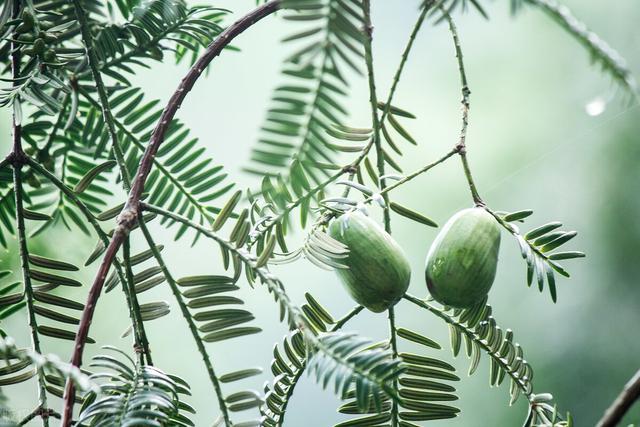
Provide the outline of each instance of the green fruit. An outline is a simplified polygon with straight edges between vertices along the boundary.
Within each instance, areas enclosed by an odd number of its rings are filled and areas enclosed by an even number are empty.
[[[429,291],[435,300],[445,305],[460,308],[469,308],[480,302],[488,293],[493,283],[496,272],[500,242],[500,229],[497,220],[483,208],[476,207],[460,211],[450,218],[436,238],[432,245],[427,256],[426,279]]]
[[[374,221],[359,211],[346,214],[332,222],[329,227],[330,236],[346,245],[349,250],[348,257],[339,261],[349,268],[340,268],[336,270],[346,288],[356,302],[375,312],[382,312],[395,304],[405,293],[409,285],[411,273],[410,267],[402,248]]]

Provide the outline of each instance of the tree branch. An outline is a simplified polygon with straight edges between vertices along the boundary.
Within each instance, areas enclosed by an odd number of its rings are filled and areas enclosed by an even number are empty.
[[[71,360],[72,365],[79,367],[82,363],[82,355],[97,302],[111,265],[120,247],[131,229],[135,225],[139,212],[141,196],[155,156],[164,139],[164,135],[177,111],[183,101],[208,64],[237,36],[263,18],[276,11],[280,5],[280,0],[273,0],[260,6],[237,21],[220,34],[207,48],[204,53],[192,67],[183,79],[167,104],[153,133],[150,141],[141,160],[125,206],[118,218],[118,223],[110,243],[107,247],[102,261],[88,295],[86,304],[81,319]],[[74,400],[74,383],[67,380],[64,396],[64,403],[61,427],[70,427]]]
[[[190,331],[193,337],[199,352],[201,354],[207,373],[214,388],[225,426],[231,427],[232,425],[227,404],[224,399],[220,382],[213,365],[211,359],[199,334],[197,326],[192,317],[175,280],[168,269],[157,246],[153,242],[152,236],[149,231],[145,222],[141,219],[139,222],[139,226],[149,245],[151,252],[158,263],[167,282],[180,308],[181,312],[187,323]]]
[[[455,49],[461,86],[462,100],[461,98],[462,110],[462,124],[457,149],[461,159],[464,171],[474,202],[478,207],[484,204],[479,194],[471,173],[467,158],[466,139],[469,119],[470,97],[471,92],[468,85],[462,51],[459,36],[454,21],[447,11],[441,8],[444,15],[448,22]]]
[[[397,343],[396,330],[395,313],[394,306],[392,306],[388,309],[389,331],[390,336],[389,341],[392,353],[392,358],[397,360],[398,356],[398,347]],[[397,400],[393,400],[392,404],[391,413],[391,418],[392,426],[395,427],[398,425],[399,408]],[[394,387],[397,391],[398,385],[397,379],[394,383]]]
[[[103,230],[95,217],[87,207],[67,185],[52,173],[30,157],[26,157],[25,161],[32,169],[39,173],[60,190],[81,212],[85,217],[96,233],[99,239],[105,247],[109,244],[109,237]],[[133,284],[129,284],[119,260],[115,259],[113,263],[120,281],[123,286],[123,291],[127,300],[127,304],[134,331],[135,346],[141,349],[147,359],[147,363],[152,364],[151,353],[144,325],[134,312],[134,305],[137,305],[137,299],[135,292],[131,293],[131,288]]]
[[[289,402],[300,379],[308,366],[308,359],[301,360],[301,367],[296,371],[294,375],[290,377],[288,388],[284,398],[284,401],[281,407],[281,411],[279,415],[278,422],[276,427],[281,427],[283,424]],[[364,306],[357,306],[336,322],[329,332],[335,332],[339,330],[349,321],[363,310]]]
[[[21,265],[24,290],[26,301],[32,346],[36,353],[42,353],[40,346],[40,341],[38,333],[38,326],[34,309],[34,298],[33,289],[30,277],[29,258],[23,212],[23,204],[21,167],[17,165],[13,168],[14,184],[14,189],[16,208],[16,217],[18,233],[19,247]],[[42,367],[36,367],[37,371],[39,391],[39,408],[42,408],[43,413],[47,411],[47,401],[45,377],[45,373]],[[43,415],[42,419],[44,427],[49,425],[48,418]]]
[[[170,218],[191,228],[211,239],[230,252],[236,257],[259,278],[280,305],[281,320],[287,315],[290,327],[299,329],[302,333],[305,341],[310,348],[314,348],[343,366],[341,368],[352,372],[354,376],[373,382],[379,381],[375,372],[360,369],[351,362],[338,356],[335,351],[327,348],[325,344],[314,334],[313,328],[298,306],[293,303],[286,292],[283,283],[265,267],[258,266],[256,258],[245,250],[234,245],[209,228],[194,222],[181,215],[156,206],[141,203],[142,209]],[[381,390],[391,396],[395,395],[386,382],[380,385]]]
[[[507,373],[520,389],[527,398],[530,405],[533,394],[526,386],[522,379],[515,375],[511,371],[507,363],[498,354],[494,353],[486,341],[480,339],[477,335],[455,319],[436,307],[408,293],[403,296],[403,298],[416,305],[429,311],[449,324],[455,326],[460,332],[465,334],[469,339],[477,343],[478,346],[499,365],[501,369]]]
[[[598,423],[596,427],[613,427],[617,426],[627,412],[631,407],[640,397],[640,370],[638,370],[625,386],[620,394],[606,411],[602,419]]]
[[[18,232],[19,254],[21,266],[23,283],[23,291],[26,302],[30,334],[33,350],[37,353],[41,353],[37,321],[34,309],[34,297],[29,264],[29,256],[23,211],[23,201],[22,168],[27,157],[23,150],[22,143],[22,129],[17,112],[20,108],[20,98],[16,97],[13,104],[12,131],[13,147],[8,159],[12,163],[15,201],[15,214]],[[21,53],[19,44],[14,41],[11,44],[11,68],[14,87],[18,85],[17,81],[20,77]],[[47,395],[44,368],[36,367],[37,374],[39,407],[44,413],[48,410],[47,403]],[[22,9],[21,2],[16,0],[13,4],[12,18],[17,20]],[[49,427],[49,422],[47,416],[41,415],[43,427]],[[17,39],[18,35],[14,33],[12,38]]]
[[[109,136],[112,142],[112,147],[115,156],[119,163],[125,164],[124,155],[120,148],[111,110],[109,106],[109,100],[99,67],[99,61],[94,49],[92,38],[88,24],[86,14],[80,0],[73,0],[74,7],[80,28],[83,44],[84,42],[88,65],[91,70],[93,79],[95,83],[99,98],[102,115],[108,131]],[[126,190],[129,190],[130,184],[130,177],[125,169],[122,173],[122,180]]]
[[[397,89],[401,76],[416,38],[430,9],[431,4],[425,4],[422,8],[422,10],[413,28],[402,54],[400,62],[394,76],[387,100],[381,116],[380,123],[384,123],[387,116],[390,112],[393,98]]]
[[[127,305],[128,305],[133,326],[136,346],[135,350],[138,356],[138,360],[141,365],[145,363],[145,355],[148,363],[152,364],[151,355],[149,349],[149,343],[146,334],[139,332],[144,330],[142,316],[139,303],[137,298],[134,280],[134,276],[131,265],[130,242],[128,236],[123,243],[123,255],[126,277],[126,281],[122,282],[123,290],[127,298]]]
[[[425,173],[434,167],[442,163],[458,152],[458,148],[457,146],[438,159],[428,164],[397,181],[390,185],[380,192],[380,194],[385,194],[401,186],[407,182],[412,180],[421,175]],[[368,203],[372,201],[374,197],[369,197],[363,201],[364,203]]]
[[[380,137],[380,120],[378,114],[378,105],[375,80],[373,63],[372,42],[373,28],[370,11],[370,0],[363,0],[362,5],[364,18],[365,48],[365,60],[367,68],[367,72],[369,89],[369,98],[371,106],[371,110],[373,131],[373,140],[376,150],[377,167],[380,178],[379,184],[382,191],[386,186],[386,181],[383,177],[385,174],[385,160]],[[388,196],[384,192],[383,197],[385,202],[384,213],[384,225],[387,232],[391,231],[389,204]]]

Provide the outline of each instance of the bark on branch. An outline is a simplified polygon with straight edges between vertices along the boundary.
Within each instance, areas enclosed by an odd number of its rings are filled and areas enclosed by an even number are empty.
[[[626,385],[621,393],[606,411],[603,417],[599,422],[596,427],[613,427],[617,425],[635,402],[640,398],[640,369],[636,373]]]
[[[140,199],[155,156],[164,139],[165,134],[178,109],[202,73],[213,59],[218,56],[227,45],[236,37],[260,20],[279,9],[281,0],[271,0],[247,14],[223,31],[208,47],[182,80],[168,102],[154,130],[150,141],[142,157],[124,208],[117,220],[118,224],[99,267],[89,292],[76,337],[71,361],[72,365],[79,367],[82,363],[83,352],[90,326],[98,300],[111,265],[119,249],[130,231],[136,223],[140,210]],[[61,427],[67,427],[71,424],[75,392],[73,381],[67,381],[64,396],[64,403]]]

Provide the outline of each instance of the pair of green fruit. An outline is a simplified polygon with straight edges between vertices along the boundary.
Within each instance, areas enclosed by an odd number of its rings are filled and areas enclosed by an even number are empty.
[[[500,230],[497,220],[483,208],[476,207],[459,211],[447,222],[432,244],[428,253],[425,275],[428,288],[434,299],[444,305],[460,308],[469,308],[481,301],[488,293],[495,279],[500,241]],[[348,268],[336,270],[346,288],[355,301],[374,312],[381,312],[396,304],[405,293],[409,285],[411,274],[410,266],[402,248],[374,221],[359,211],[346,214],[332,222],[329,227],[329,235],[349,247],[348,257],[342,261]]]

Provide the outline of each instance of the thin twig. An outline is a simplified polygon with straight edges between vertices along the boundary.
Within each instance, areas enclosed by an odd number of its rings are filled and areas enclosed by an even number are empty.
[[[438,159],[424,166],[390,185],[380,192],[380,194],[385,194],[401,186],[407,182],[412,180],[428,171],[434,167],[442,163],[458,152],[458,148],[455,147]],[[370,203],[373,199],[373,195],[364,200],[364,203]]]
[[[125,206],[118,218],[118,224],[108,245],[87,298],[87,302],[83,311],[72,355],[71,364],[79,367],[82,363],[82,357],[92,318],[111,264],[124,240],[137,221],[140,205],[140,199],[155,156],[164,139],[164,135],[181,104],[209,63],[237,36],[263,18],[276,11],[280,5],[280,0],[273,0],[260,6],[238,20],[219,35],[207,48],[202,56],[197,60],[183,79],[165,107],[145,152],[142,157]],[[71,423],[75,391],[74,383],[67,380],[64,396],[62,427],[68,427]]]
[[[12,163],[15,201],[15,212],[18,234],[19,251],[23,282],[23,292],[26,299],[26,303],[32,348],[37,353],[41,354],[40,341],[36,316],[34,309],[34,294],[31,279],[27,241],[24,217],[22,174],[22,168],[27,157],[23,150],[22,143],[22,128],[16,111],[20,106],[20,100],[17,96],[14,100],[14,106],[12,120],[12,150],[8,159]],[[47,411],[47,395],[45,373],[43,367],[37,367],[38,396],[39,408],[43,411]],[[19,45],[14,40],[11,44],[11,68],[14,86],[18,85],[17,80],[20,76],[21,52]],[[13,19],[17,19],[22,9],[20,1],[14,1],[12,15]],[[43,427],[49,427],[48,417],[41,416]],[[16,41],[18,36],[14,33],[13,37]]]
[[[517,375],[512,372],[505,360],[498,354],[494,353],[486,341],[479,338],[475,333],[453,318],[436,307],[408,293],[407,293],[402,297],[406,300],[418,306],[427,310],[443,320],[447,323],[456,327],[470,339],[476,343],[483,350],[500,366],[502,370],[506,372],[516,384],[527,398],[531,405],[531,400],[533,395],[531,392]]]
[[[168,269],[157,246],[153,243],[152,236],[147,227],[146,223],[141,218],[138,223],[143,234],[149,243],[150,250],[158,264],[177,302],[182,314],[186,321],[193,337],[199,352],[201,355],[210,380],[215,390],[216,396],[221,413],[226,426],[231,427],[232,425],[227,404],[224,399],[220,382],[216,373],[210,356],[205,347],[202,339],[199,334],[198,328],[193,319],[175,280]]]
[[[37,417],[47,418],[51,417],[53,418],[60,419],[61,415],[52,409],[44,409],[40,406],[39,406],[30,413],[30,414],[23,418],[18,424],[20,426],[26,425],[32,420]]]
[[[14,181],[14,189],[16,208],[16,217],[18,233],[19,247],[20,257],[24,287],[24,291],[31,336],[32,346],[35,352],[39,354],[41,353],[40,343],[38,331],[38,326],[34,309],[34,295],[31,278],[29,263],[29,256],[23,212],[22,178],[21,165],[16,164],[13,169]],[[45,379],[45,373],[42,367],[37,367],[37,372],[39,391],[39,406],[43,411],[47,411],[47,395]],[[43,425],[45,427],[49,425],[47,417],[42,417]]]
[[[135,350],[138,355],[138,360],[141,365],[145,363],[145,355],[148,364],[152,364],[151,355],[149,349],[149,343],[146,334],[141,334],[140,332],[143,321],[139,303],[137,299],[133,272],[131,262],[130,241],[128,236],[123,245],[123,258],[126,276],[126,281],[122,283],[123,289],[127,297],[127,301],[133,325],[138,325],[134,329],[135,340],[136,346]]]
[[[389,341],[392,353],[392,358],[397,360],[398,356],[398,349],[396,333],[395,311],[393,305],[388,309],[389,331],[390,337]],[[395,427],[398,425],[398,420],[399,410],[398,401],[394,399],[392,403],[391,414],[391,418],[392,426]],[[398,388],[398,383],[397,379],[394,379],[394,389],[397,390]]]
[[[124,155],[119,143],[116,129],[114,123],[114,118],[112,114],[105,85],[99,67],[99,62],[95,49],[86,14],[80,0],[73,0],[74,7],[79,24],[82,40],[84,44],[88,63],[99,97],[99,104],[108,133],[112,143],[112,149],[118,164],[125,165]],[[133,282],[127,280],[122,283],[130,315],[134,329],[134,336],[136,351],[142,352],[141,359],[146,356],[147,361],[151,364],[151,357],[148,353],[149,349],[148,341],[138,309],[139,305]],[[128,171],[126,167],[120,169],[120,173],[125,190],[129,190],[131,179]],[[125,265],[129,264],[125,258]]]
[[[294,376],[290,378],[288,388],[286,394],[283,399],[283,404],[280,410],[277,427],[279,427],[283,425],[286,412],[290,399],[293,394],[298,382],[307,368],[308,364],[307,365],[308,360],[305,358],[301,363],[301,367],[296,372]],[[335,323],[329,332],[335,332],[340,329],[349,321],[365,308],[362,306],[357,306]]]
[[[596,427],[612,427],[617,426],[624,416],[637,400],[640,399],[640,370],[638,370],[625,386],[620,394],[609,407],[606,411],[602,419],[598,423]]]
[[[465,68],[460,40],[454,21],[448,12],[442,9],[444,15],[448,22],[454,45],[457,60],[460,79],[462,97],[461,101],[462,109],[462,124],[457,148],[460,156],[464,171],[474,203],[478,206],[483,206],[484,203],[479,194],[471,173],[467,157],[467,152],[466,141],[469,119],[470,97],[471,92],[469,88]]]
[[[373,140],[376,150],[377,167],[380,178],[379,183],[381,190],[385,190],[387,180],[382,177],[385,175],[385,155],[382,146],[382,142],[380,138],[380,119],[378,115],[378,105],[374,72],[372,45],[373,27],[371,19],[370,6],[370,0],[363,0],[362,5],[363,11],[365,40],[364,44],[365,50],[365,60],[367,71],[369,90],[369,97],[371,109],[373,132]],[[383,218],[386,232],[391,232],[390,214],[388,197],[385,192],[383,196],[385,203]]]
[[[60,190],[82,213],[93,228],[102,244],[106,247],[109,243],[109,238],[100,225],[96,218],[83,201],[65,183],[35,160],[30,157],[25,157],[26,165],[28,165]],[[137,305],[137,297],[129,292],[129,285],[120,261],[116,258],[113,263],[120,281],[123,285],[123,290],[129,309],[129,313],[134,330],[135,346],[141,348],[147,359],[148,364],[153,364],[151,354],[144,324],[138,318],[134,312],[134,304],[133,299]]]
[[[99,96],[101,110],[104,122],[107,126],[107,130],[112,143],[112,147],[114,154],[118,161],[124,164],[124,156],[120,148],[111,110],[109,104],[108,96],[106,90],[99,68],[99,63],[93,43],[84,7],[79,0],[73,0],[75,10],[79,25],[83,43],[84,43],[88,64],[91,70],[93,79]],[[122,179],[125,189],[129,191],[130,183],[130,178],[126,172],[122,174]]]
[[[413,28],[406,45],[403,51],[399,65],[395,73],[386,103],[381,116],[380,123],[384,123],[387,116],[391,110],[392,101],[396,91],[403,71],[414,43],[426,17],[426,16],[430,9],[430,4],[425,4]]]

